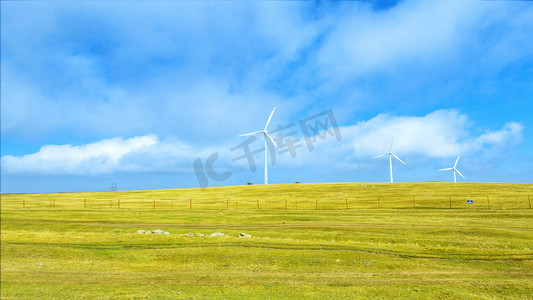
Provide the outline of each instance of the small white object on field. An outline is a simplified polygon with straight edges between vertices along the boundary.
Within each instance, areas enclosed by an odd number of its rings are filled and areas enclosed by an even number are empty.
[[[168,235],[171,233],[161,230],[162,229],[157,229],[153,231],[137,230],[136,234],[161,234]]]
[[[224,234],[219,232],[214,232],[216,233],[213,233],[209,236],[211,237],[222,236],[226,236]]]

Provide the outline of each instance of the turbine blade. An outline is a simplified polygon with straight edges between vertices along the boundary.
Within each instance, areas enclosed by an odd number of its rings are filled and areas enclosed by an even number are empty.
[[[459,154],[454,165],[454,169],[456,167],[460,156]]]
[[[405,162],[403,162],[400,158],[395,155],[396,154],[391,153],[392,157],[393,156],[405,165],[406,165]]]
[[[264,133],[270,140],[279,151],[280,149],[276,143],[275,142],[273,138],[265,131]]]
[[[462,179],[467,179],[459,172],[460,171],[456,169],[454,168],[453,167],[454,171],[455,171],[462,177],[464,178]]]
[[[381,157],[388,155],[388,153],[387,153],[373,157],[371,158],[373,159]]]
[[[439,169],[438,171],[442,171],[453,170],[453,168],[447,168],[443,169]]]
[[[393,135],[391,142],[389,150],[389,154],[391,152],[394,139],[394,137]]]
[[[257,132],[253,132],[245,134],[239,135],[239,137],[252,135],[256,134],[263,133],[263,131],[255,131]]]
[[[276,108],[275,106],[271,113],[269,117],[265,126],[264,130],[265,132],[270,122],[274,112]]]

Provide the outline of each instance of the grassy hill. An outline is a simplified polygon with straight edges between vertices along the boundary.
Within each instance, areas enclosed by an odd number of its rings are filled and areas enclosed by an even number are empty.
[[[528,208],[533,194],[533,184],[507,183],[464,183],[425,182],[421,183],[342,183],[259,185],[182,189],[78,193],[34,194],[2,194],[2,204],[4,208],[45,208],[53,206],[58,209],[78,209],[82,208],[99,209],[118,208],[125,209],[142,209],[153,208],[154,204],[159,209],[184,209],[188,208],[207,209],[256,209],[259,201],[259,209],[337,209],[388,208],[413,208],[413,201],[415,208],[450,208],[450,201],[452,208],[474,208],[513,209]],[[473,204],[468,204],[466,200],[473,200]]]
[[[39,194],[1,194],[1,299],[34,299],[43,298],[66,299],[204,299],[208,298],[245,299],[366,299],[499,299],[530,299],[533,294],[533,214],[528,198],[533,196],[533,184],[424,182],[387,184],[378,183],[293,184],[118,192]],[[135,234],[138,230],[166,230],[169,235]],[[250,234],[250,238],[237,237],[242,232]],[[209,236],[218,231],[225,236]]]

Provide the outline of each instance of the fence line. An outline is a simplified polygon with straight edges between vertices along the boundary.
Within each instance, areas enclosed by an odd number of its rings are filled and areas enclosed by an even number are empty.
[[[278,197],[265,196],[261,197],[235,197],[234,199],[225,197],[196,197],[132,198],[125,197],[109,198],[85,197],[81,198],[51,197],[21,197],[6,200],[3,195],[2,208],[14,207],[31,208],[66,209],[114,209],[113,202],[117,201],[115,208],[120,209],[184,209],[188,200],[188,208],[193,210],[193,200],[196,209],[257,209],[286,210],[350,210],[375,208],[380,209],[476,209],[532,209],[530,195],[516,195],[496,194],[482,195],[478,193],[468,196],[450,195],[446,196],[433,194],[425,195],[416,194],[408,195],[375,195],[365,194],[348,197],[344,195],[323,195],[319,192],[301,197],[286,195]],[[110,201],[107,208],[105,202]],[[483,198],[487,200],[483,205]]]

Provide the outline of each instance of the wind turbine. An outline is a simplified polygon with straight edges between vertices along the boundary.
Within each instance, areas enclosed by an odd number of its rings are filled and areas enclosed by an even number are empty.
[[[456,183],[456,173],[458,173],[464,179],[466,179],[460,172],[456,167],[460,156],[459,154],[458,156],[455,163],[453,167],[451,168],[440,169],[439,171],[442,171],[453,170],[454,178],[454,183]]]
[[[264,138],[265,150],[265,157],[264,178],[264,183],[268,185],[268,181],[267,160],[267,138],[273,143],[275,147],[279,150],[278,146],[273,139],[268,133],[267,128],[270,122],[276,108],[275,106],[269,117],[263,130],[240,135],[239,136],[239,137],[244,136],[246,136],[258,134],[262,134]]]
[[[394,138],[393,138],[390,145],[389,152],[381,155],[376,156],[371,159],[373,159],[389,155],[390,173],[390,182],[393,183],[393,179],[392,162],[392,158],[393,156],[398,160],[405,165],[405,164],[401,159],[391,152]]]

